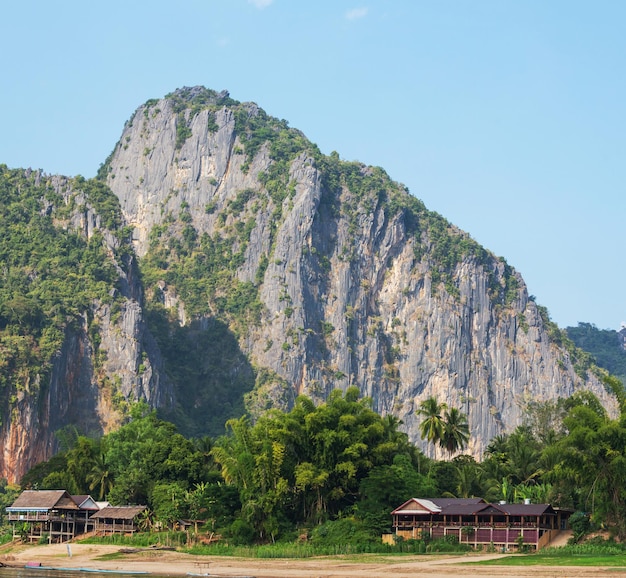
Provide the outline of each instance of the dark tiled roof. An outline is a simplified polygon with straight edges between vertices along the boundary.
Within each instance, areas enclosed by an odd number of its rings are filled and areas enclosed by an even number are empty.
[[[82,509],[89,510],[97,510],[99,509],[97,505],[93,499],[90,495],[72,495],[71,497],[74,502]],[[84,504],[91,501],[93,507],[88,507]]]
[[[483,516],[492,514],[502,516],[540,516],[546,514],[555,514],[554,509],[548,504],[490,504],[479,498],[431,498],[427,499],[413,498],[392,512],[392,514],[417,515],[454,516],[466,516],[478,514]],[[439,512],[433,511],[429,505],[433,505],[442,510]]]
[[[451,505],[459,505],[482,504],[487,503],[481,498],[430,498],[430,501],[442,508],[445,508]]]
[[[78,507],[65,490],[24,490],[12,505],[10,509],[22,509],[26,510],[31,509],[59,509],[78,510]]]
[[[443,508],[442,509],[441,516],[446,515],[448,516],[453,515],[473,515],[490,509],[490,505],[486,503],[482,502],[477,504],[450,504]]]
[[[539,516],[545,514],[555,514],[554,509],[548,504],[498,504],[497,508],[501,509],[508,514],[514,516]]]
[[[91,519],[116,519],[131,520],[146,509],[146,506],[140,506],[107,507],[100,510],[91,516]]]

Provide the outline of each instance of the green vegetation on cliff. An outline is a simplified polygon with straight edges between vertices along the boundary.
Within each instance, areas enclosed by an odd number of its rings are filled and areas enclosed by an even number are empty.
[[[102,232],[96,231],[89,240],[70,227],[61,227],[72,215],[85,209],[77,204],[77,194],[69,195],[67,201],[53,188],[50,178],[39,172],[9,169],[0,164],[0,261],[2,265],[0,288],[0,401],[3,417],[20,390],[36,396],[39,388],[47,385],[54,356],[61,350],[67,328],[81,324],[94,302],[112,303],[111,290],[115,286],[118,276],[104,246]],[[115,196],[99,183],[77,179],[72,185],[75,191],[82,191],[85,202],[101,210],[105,224],[114,228],[119,227],[119,204]]]
[[[401,312],[390,321],[391,332],[378,312],[380,287],[398,254],[408,247],[411,287],[431,281],[432,292],[457,299],[454,306],[465,307],[460,298],[462,275],[473,266],[478,279],[485,272],[493,312],[510,311],[525,300],[520,277],[504,260],[493,255],[438,214],[431,212],[402,185],[391,180],[384,169],[342,160],[336,152],[326,155],[284,120],[274,119],[253,103],[238,103],[224,94],[197,87],[168,94],[169,102],[147,101],[136,120],[146,125],[164,110],[171,111],[177,128],[170,159],[185,187],[186,160],[180,152],[203,116],[208,133],[218,130],[218,119],[233,119],[236,140],[228,140],[229,167],[244,170],[228,182],[241,182],[242,190],[228,190],[216,176],[188,189],[165,191],[160,219],[149,233],[149,248],[139,264],[145,299],[138,305],[160,350],[151,362],[163,359],[178,405],[161,415],[175,422],[187,436],[219,435],[226,421],[242,415],[244,395],[261,414],[284,392],[284,407],[293,407],[296,388],[277,374],[289,375],[288,359],[306,339],[306,367],[314,369],[300,382],[322,401],[336,380],[343,384],[364,381],[344,375],[340,347],[354,357],[368,337],[381,342],[378,359],[367,369],[391,396],[403,386],[399,364],[409,343]],[[104,183],[112,157],[105,161],[97,181],[77,177],[54,189],[51,179],[33,172],[0,170],[3,281],[0,285],[0,381],[2,400],[16,401],[19,388],[33,392],[48,382],[50,363],[62,346],[68,329],[85,323],[95,350],[98,344],[97,326],[89,317],[95,303],[110,303],[115,311],[117,272],[131,250],[119,203]],[[242,349],[249,346],[251,331],[261,336],[266,322],[305,319],[281,335],[263,340],[275,367],[254,368]],[[551,340],[563,347],[562,368],[571,360],[582,379],[590,368],[612,388],[610,378],[594,369],[590,355],[577,348],[540,308]],[[335,292],[330,289],[337,260],[352,277],[349,282],[359,296],[343,306],[348,328],[324,317]],[[308,236],[296,263],[283,264],[276,255],[278,245],[292,240],[276,238],[287,218],[300,219],[300,231]],[[303,271],[318,311],[308,311],[288,293],[289,274]],[[293,177],[304,173],[321,184],[310,204],[314,215],[294,207],[304,184]],[[275,289],[262,284],[280,283],[278,311],[268,311],[260,296]],[[154,381],[141,384],[150,388],[163,376],[159,363],[149,363]],[[137,384],[149,365],[138,359]],[[399,290],[398,301],[410,296],[409,282]],[[131,186],[140,189],[145,179],[137,177]],[[367,312],[358,310],[356,299],[367,304]],[[381,257],[388,239],[394,249]],[[370,281],[374,265],[380,282]],[[372,327],[356,327],[365,317]],[[518,327],[524,329],[525,320],[518,313]],[[473,464],[463,463],[463,472],[469,472]],[[186,195],[179,205],[173,197]],[[92,230],[97,221],[103,230]],[[133,201],[124,205],[132,212]]]
[[[626,384],[626,351],[622,348],[620,338],[617,331],[608,329],[602,330],[598,329],[594,324],[579,322],[577,327],[566,327],[567,336],[580,348],[588,352],[594,357],[597,364],[611,373],[617,376]]]

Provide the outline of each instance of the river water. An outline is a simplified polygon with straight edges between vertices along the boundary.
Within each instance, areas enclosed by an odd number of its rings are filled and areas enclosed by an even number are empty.
[[[133,574],[109,572],[83,572],[76,570],[25,568],[0,568],[0,578],[128,578],[136,576],[138,577],[145,576],[140,574]],[[172,575],[162,574],[151,574],[153,573],[144,575],[149,578],[168,578]]]

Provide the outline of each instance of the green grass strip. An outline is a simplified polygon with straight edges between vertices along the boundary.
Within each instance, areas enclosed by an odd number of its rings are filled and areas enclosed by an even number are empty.
[[[468,564],[483,565],[510,566],[560,566],[611,567],[616,569],[622,566],[621,570],[626,571],[626,554],[610,555],[554,555],[533,554],[529,555],[513,555],[484,561],[468,562]]]

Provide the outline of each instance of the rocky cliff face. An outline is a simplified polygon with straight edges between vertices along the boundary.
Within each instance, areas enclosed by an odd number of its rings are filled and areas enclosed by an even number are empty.
[[[106,167],[108,184],[120,200],[124,216],[134,230],[133,244],[140,261],[159,253],[173,259],[172,240],[178,243],[178,260],[208,254],[206,248],[221,242],[220,249],[239,258],[231,262],[234,282],[249,288],[260,305],[258,317],[243,324],[223,304],[230,296],[228,288],[201,290],[195,295],[206,307],[191,311],[176,282],[163,267],[159,295],[151,296],[167,305],[176,305],[180,323],[216,316],[228,321],[237,333],[240,347],[256,367],[272,370],[258,373],[275,377],[259,381],[248,402],[252,410],[289,403],[301,392],[322,401],[332,388],[356,385],[373,400],[377,412],[399,416],[412,440],[419,442],[418,405],[429,395],[467,412],[472,434],[470,451],[479,457],[491,437],[520,424],[527,402],[567,397],[579,389],[590,389],[609,406],[613,403],[594,374],[574,368],[576,359],[549,339],[550,322],[529,296],[520,275],[437,215],[429,212],[380,169],[321,155],[301,134],[266,116],[255,104],[234,102],[227,96],[197,88],[179,90],[170,97],[141,106],[125,129]]]
[[[431,395],[467,413],[471,430],[470,452],[479,457],[491,438],[520,424],[528,403],[567,397],[581,388],[593,391],[609,409],[615,405],[592,369],[586,368],[541,307],[529,298],[521,275],[438,215],[429,211],[381,169],[342,161],[337,154],[326,156],[286,123],[269,117],[255,104],[232,101],[228,94],[197,88],[179,90],[163,99],[150,101],[137,110],[100,174],[119,200],[123,221],[112,228],[110,194],[76,179],[49,178],[51,194],[41,195],[41,211],[58,225],[101,243],[117,274],[108,298],[98,297],[65,324],[63,342],[45,375],[10,375],[11,401],[0,425],[0,476],[16,482],[35,463],[49,458],[59,448],[58,432],[70,424],[83,434],[107,433],[121,422],[131,401],[142,400],[169,416],[194,436],[218,431],[225,419],[241,410],[244,394],[248,409],[255,414],[273,406],[287,408],[301,392],[321,402],[333,388],[355,385],[372,400],[375,411],[399,417],[412,440],[419,444],[419,403]],[[133,248],[121,247],[123,225],[128,224]]]
[[[3,419],[0,428],[0,476],[15,483],[35,464],[50,458],[59,448],[61,431],[70,426],[84,435],[101,435],[117,427],[125,415],[127,400],[142,400],[154,406],[167,407],[172,404],[173,394],[171,385],[164,375],[160,353],[146,328],[141,309],[142,290],[133,256],[122,259],[115,255],[120,241],[102,224],[102,218],[79,188],[68,179],[61,177],[50,177],[50,187],[58,196],[58,207],[53,201],[46,202],[43,212],[53,216],[54,225],[78,232],[88,240],[96,233],[100,234],[118,273],[117,289],[110,288],[115,297],[114,306],[95,300],[82,316],[67,322],[62,347],[53,358],[48,378],[15,375],[16,392],[9,419]],[[59,209],[63,209],[63,216],[58,216]],[[144,366],[140,372],[139,366],[143,360]],[[40,173],[35,179],[43,179]]]

